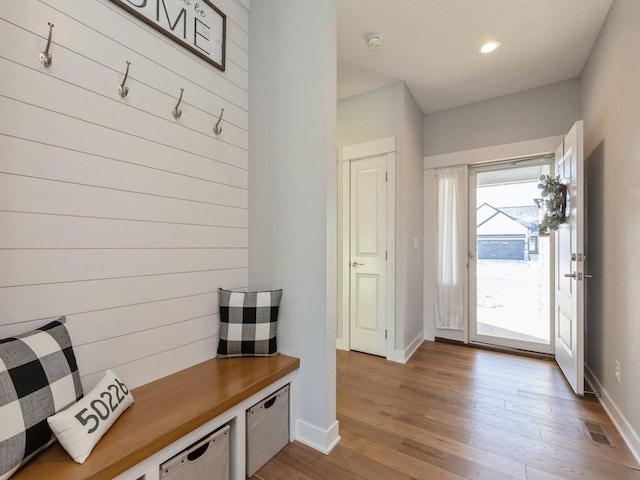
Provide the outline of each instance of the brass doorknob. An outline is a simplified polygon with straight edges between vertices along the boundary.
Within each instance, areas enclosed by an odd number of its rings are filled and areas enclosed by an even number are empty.
[[[353,268],[354,267],[364,266],[366,264],[362,263],[359,263],[355,261],[352,264]]]

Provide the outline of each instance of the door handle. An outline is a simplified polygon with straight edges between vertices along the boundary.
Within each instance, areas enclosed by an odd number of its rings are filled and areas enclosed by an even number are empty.
[[[363,263],[359,263],[355,261],[352,264],[352,266],[357,268],[357,267],[366,265]]]
[[[564,277],[569,278],[575,279],[582,280],[585,278],[592,278],[592,275],[590,274],[584,274],[580,272],[578,273],[573,272],[575,273],[568,274],[564,274]]]

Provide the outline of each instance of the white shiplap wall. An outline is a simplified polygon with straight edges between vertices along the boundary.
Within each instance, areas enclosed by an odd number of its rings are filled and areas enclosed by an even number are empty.
[[[220,72],[106,0],[13,0],[0,3],[0,338],[41,326],[48,318],[66,315],[85,389],[92,388],[108,367],[114,369],[133,387],[215,356],[218,320],[217,289],[247,287],[248,189],[248,1],[217,0],[213,1],[227,16],[226,72]],[[37,58],[46,45],[47,22],[53,22],[52,65],[45,69]],[[129,95],[122,100],[116,91],[129,60]],[[171,115],[181,88],[185,88],[179,121]],[[222,134],[217,138],[212,130],[223,107]]]

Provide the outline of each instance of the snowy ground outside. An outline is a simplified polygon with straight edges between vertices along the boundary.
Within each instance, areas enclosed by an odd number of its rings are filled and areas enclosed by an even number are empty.
[[[542,261],[493,260],[477,260],[477,314],[478,334],[496,336],[548,344],[550,339],[549,324],[549,315],[545,292],[542,287],[543,283]]]

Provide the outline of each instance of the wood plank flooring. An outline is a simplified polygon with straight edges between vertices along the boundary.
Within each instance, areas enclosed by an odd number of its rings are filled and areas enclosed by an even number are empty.
[[[525,479],[529,480],[590,479],[599,480],[640,479],[640,471],[629,469],[626,465],[637,465],[616,429],[594,396],[579,398],[573,394],[556,365],[551,361],[436,342],[425,342],[406,365],[395,364],[380,358],[355,352],[337,351],[337,406],[341,442],[327,457],[295,441],[255,474],[252,480],[338,480],[483,479],[492,480]]]

